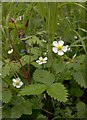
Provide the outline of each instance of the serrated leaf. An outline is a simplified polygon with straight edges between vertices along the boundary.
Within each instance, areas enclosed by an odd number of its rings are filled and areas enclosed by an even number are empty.
[[[5,91],[1,92],[3,93],[2,96],[2,101],[6,103],[10,102],[11,98],[12,98],[12,94],[10,90]]]
[[[47,90],[47,93],[52,97],[55,99],[56,99],[61,102],[66,102],[67,98],[67,91],[63,85],[64,84],[58,83],[54,83],[54,84],[50,86]]]
[[[27,86],[22,89],[21,88],[20,94],[23,95],[36,95],[40,94],[46,90],[47,86],[43,84],[33,84],[28,86]]]
[[[76,106],[77,110],[78,119],[79,118],[85,118],[87,116],[85,116],[87,113],[87,105],[86,107],[85,103],[81,102],[78,102]]]
[[[87,88],[87,83],[85,81],[84,74],[83,76],[82,72],[73,72],[73,76],[77,83],[82,87]]]
[[[39,69],[38,69],[34,72],[33,77],[33,79],[38,82],[43,83],[47,85],[51,85],[54,81],[55,80],[55,76],[51,73],[45,70]]]

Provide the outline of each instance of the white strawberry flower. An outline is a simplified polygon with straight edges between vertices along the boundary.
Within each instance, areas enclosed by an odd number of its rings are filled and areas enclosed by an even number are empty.
[[[47,61],[47,57],[43,58],[44,57],[39,57],[39,60],[36,60],[37,63],[41,65],[41,64],[45,64]]]
[[[19,88],[23,85],[23,82],[19,79],[21,78],[15,78],[17,79],[14,78],[12,79],[13,83],[12,83],[14,87]]]
[[[12,49],[8,51],[8,54],[11,54],[13,51],[13,49]]]
[[[58,41],[54,41],[53,44],[54,47],[52,49],[54,53],[58,53],[58,55],[62,56],[64,53],[65,52],[68,50],[68,45],[64,46],[64,41],[60,40],[61,41],[56,42]]]

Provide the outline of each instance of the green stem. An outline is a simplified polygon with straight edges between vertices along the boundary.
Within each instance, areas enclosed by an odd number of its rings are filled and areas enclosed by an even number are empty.
[[[52,59],[52,47],[51,49],[52,36],[50,30],[51,21],[50,23],[51,20],[51,9],[50,4],[52,3],[48,3],[48,59],[49,71],[51,71]]]
[[[11,38],[10,31],[9,32],[9,39],[11,44],[14,51],[15,59],[16,57],[19,62],[22,68],[24,75],[25,79],[28,80],[27,74],[25,68],[24,70],[24,66],[22,64],[22,62],[21,62],[19,57],[17,53],[14,45]]]

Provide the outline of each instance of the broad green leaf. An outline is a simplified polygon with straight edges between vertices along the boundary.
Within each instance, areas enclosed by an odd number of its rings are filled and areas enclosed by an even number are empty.
[[[24,101],[25,103],[25,101],[24,97],[20,96],[13,96],[10,102],[12,105],[19,105],[23,103]]]
[[[29,61],[29,55],[24,55],[24,56],[20,58],[22,59],[20,59],[22,63],[22,65],[24,65],[28,63]]]
[[[13,106],[11,110],[11,118],[20,118],[22,115],[23,108],[22,110],[21,107],[22,106]]]
[[[86,107],[85,103],[82,102],[78,102],[77,105],[76,104],[78,118],[86,118],[87,112],[87,105]]]
[[[32,106],[31,102],[30,102],[27,100],[25,100],[25,101],[19,104],[12,107],[11,114],[11,118],[20,118],[22,114],[24,114],[28,115],[32,114]],[[18,101],[17,100],[17,102],[18,102]]]
[[[46,90],[47,86],[43,84],[31,84],[33,85],[29,85],[25,87],[22,89],[21,88],[20,94],[23,95],[36,95],[40,94]]]
[[[56,99],[61,102],[66,102],[67,98],[67,91],[63,85],[64,84],[58,83],[54,83],[54,84],[50,86],[47,90],[47,93],[52,97],[55,99]]]
[[[78,84],[82,87],[87,88],[87,82],[85,80],[85,76],[81,73],[83,72],[78,71],[76,72],[74,72],[72,73],[74,78]]]
[[[33,77],[33,79],[37,82],[43,83],[47,85],[51,85],[54,81],[55,80],[55,76],[51,73],[45,70],[39,69],[38,69],[34,72]]]
[[[3,91],[2,94],[2,101],[6,103],[10,102],[11,98],[12,98],[12,94],[10,90],[6,90],[8,91]]]
[[[66,65],[63,61],[59,60],[61,61],[56,60],[53,64],[53,68],[57,75],[59,72],[63,72],[65,69]]]
[[[23,114],[30,115],[32,114],[32,105],[28,100],[26,101],[25,102],[21,104],[21,106],[23,110]]]
[[[36,62],[31,62],[31,66],[32,65],[37,68],[39,69],[43,67],[42,66],[37,64]]]
[[[8,109],[4,108],[2,110],[2,118],[8,119],[6,118],[11,118],[11,109],[9,107]]]
[[[76,96],[77,97],[81,97],[83,94],[83,90],[79,89],[81,88],[75,87],[71,87],[70,90],[70,95]]]

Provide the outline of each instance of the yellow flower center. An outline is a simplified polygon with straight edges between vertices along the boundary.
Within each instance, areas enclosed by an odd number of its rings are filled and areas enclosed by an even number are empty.
[[[60,45],[58,45],[57,48],[58,50],[62,50],[62,46]]]
[[[19,83],[19,80],[16,80],[16,85],[19,85],[20,81]]]
[[[70,59],[70,62],[73,63],[75,62],[74,59]]]
[[[40,62],[43,62],[43,59],[41,59]]]

